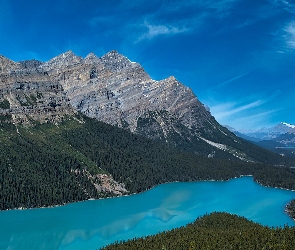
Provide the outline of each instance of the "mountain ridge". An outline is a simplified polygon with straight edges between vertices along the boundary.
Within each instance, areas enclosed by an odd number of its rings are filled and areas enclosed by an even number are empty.
[[[158,81],[151,79],[140,64],[133,62],[113,49],[100,58],[90,52],[85,58],[75,55],[71,50],[63,53],[43,63],[35,60],[20,62],[14,62],[1,56],[2,68],[6,73],[1,74],[2,88],[6,88],[0,97],[0,101],[7,103],[13,108],[0,109],[0,113],[7,116],[2,119],[8,122],[30,124],[31,120],[43,123],[50,122],[60,122],[65,116],[80,112],[87,116],[150,138],[164,141],[171,146],[212,157],[217,157],[227,159],[236,159],[253,162],[269,162],[268,153],[258,148],[249,150],[253,145],[241,140],[228,130],[220,125],[211,114],[209,110],[198,99],[191,89],[179,82],[174,76]],[[278,164],[282,159],[276,156],[272,156]]]
[[[233,128],[228,128],[238,136],[254,143],[257,145],[272,151],[283,156],[286,156],[290,157],[295,158],[295,125],[290,124],[285,122],[280,122],[280,123],[272,127],[259,129],[259,130],[248,132],[250,133],[242,133],[237,131]]]
[[[264,127],[259,129],[248,131],[239,131],[234,128],[228,127],[232,132],[238,132],[247,136],[248,136],[262,140],[265,140],[274,138],[282,134],[289,133],[294,133],[295,135],[295,125],[289,123],[283,122],[282,122],[270,127]]]

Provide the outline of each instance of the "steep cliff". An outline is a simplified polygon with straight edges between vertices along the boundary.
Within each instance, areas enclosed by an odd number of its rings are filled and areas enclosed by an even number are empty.
[[[111,51],[99,59],[94,54],[90,54],[83,60],[74,56],[70,51],[57,57],[42,65],[42,69],[48,70],[48,74],[53,77],[63,86],[72,105],[85,114],[111,124],[130,129],[133,132],[138,132],[138,118],[145,118],[150,115],[150,111],[160,112],[167,111],[171,117],[170,119],[177,119],[184,125],[189,128],[198,127],[202,127],[205,120],[214,120],[201,103],[197,99],[190,89],[179,82],[173,77],[160,81],[153,81],[139,64],[130,61],[125,57],[115,51]],[[167,133],[166,128],[159,117],[158,123],[163,133]]]
[[[25,61],[16,63],[2,56],[1,55],[0,60],[1,75],[0,73],[0,117],[2,121],[17,123],[23,123],[28,124],[35,120],[42,123],[47,122],[58,122],[66,115],[72,115],[75,111],[71,106],[61,84],[53,78],[50,77],[47,72],[38,67],[43,63],[35,60]]]

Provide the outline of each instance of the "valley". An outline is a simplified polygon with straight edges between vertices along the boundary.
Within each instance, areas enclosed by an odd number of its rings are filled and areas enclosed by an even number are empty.
[[[254,181],[267,187],[295,190],[295,160],[263,148],[237,136],[227,128],[220,125],[192,91],[172,76],[160,81],[152,80],[139,63],[134,63],[116,51],[112,51],[99,58],[92,53],[84,58],[77,56],[72,52],[68,51],[46,62],[42,62],[34,60],[15,62],[0,56],[0,93],[0,210],[10,210],[58,206],[80,201],[123,196],[143,192],[161,184],[175,182],[189,182],[215,180],[227,180],[242,176],[253,176]],[[292,211],[295,202],[289,204],[288,210]]]
[[[240,138],[218,123],[190,89],[172,77],[159,81],[152,80],[140,65],[131,61],[116,51],[112,51],[99,58],[91,53],[83,59],[72,52],[68,51],[46,62],[41,62],[34,60],[15,62],[1,56],[1,94],[0,98],[1,128],[0,134],[1,144],[1,209],[27,208],[56,205],[76,201],[142,192],[158,184],[177,181],[224,180],[243,175],[253,175],[255,180],[267,186],[295,189],[294,172],[294,160],[271,152]]]
[[[82,202],[77,202],[51,208],[14,210],[0,212],[0,221],[7,226],[0,228],[0,249],[41,249],[45,250],[62,249],[98,249],[112,243],[111,249],[125,248],[129,249],[136,248],[155,249],[159,247],[152,244],[161,244],[160,249],[164,246],[175,249],[182,249],[193,241],[201,249],[212,244],[217,244],[229,246],[234,243],[239,245],[245,249],[256,244],[263,245],[268,241],[284,248],[291,247],[294,242],[294,227],[295,223],[284,211],[285,204],[291,199],[295,197],[295,193],[291,191],[264,187],[254,182],[252,177],[243,177],[225,181],[176,182],[159,185],[147,191],[134,195],[105,199],[90,200]],[[123,240],[129,242],[123,246],[115,244]],[[197,218],[196,227],[191,228],[193,223]],[[207,218],[201,223],[203,215]],[[216,215],[215,211],[224,212]],[[199,246],[202,241],[205,246]],[[231,214],[225,215],[224,211]],[[184,240],[189,237],[190,241]],[[174,234],[172,239],[170,233]],[[241,237],[240,232],[244,232]],[[214,245],[210,249],[215,249]]]

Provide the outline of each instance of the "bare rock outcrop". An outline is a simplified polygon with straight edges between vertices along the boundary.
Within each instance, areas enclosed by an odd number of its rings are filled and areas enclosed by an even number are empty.
[[[173,125],[167,121],[176,120],[188,128],[195,128],[202,127],[205,121],[213,119],[210,114],[198,100],[191,90],[178,81],[173,76],[161,81],[152,80],[150,77],[138,63],[131,62],[129,59],[115,51],[111,51],[100,58],[91,53],[83,60],[69,52],[61,55],[40,66],[40,68],[47,70],[48,74],[62,85],[72,105],[87,116],[92,117],[110,124],[129,129],[133,132],[139,133],[141,130],[138,126],[138,122],[140,118],[145,118],[153,112],[166,112],[170,118],[164,122],[158,119],[161,133],[165,135],[169,129],[172,130]]]
[[[12,71],[15,70],[20,67],[20,64],[13,61],[1,55],[0,56],[0,73],[3,74],[8,74]]]
[[[36,60],[25,61],[16,63],[2,56],[1,55],[0,60],[1,75],[0,73],[0,120],[2,121],[15,123],[30,124],[34,121],[37,121],[42,123],[49,122],[58,122],[62,120],[65,115],[71,115],[75,112],[70,104],[61,84],[53,78],[52,78],[39,66],[43,63]]]
[[[234,148],[238,139],[227,130],[218,124],[208,109],[200,102],[191,89],[185,86],[173,76],[160,81],[153,80],[138,63],[132,62],[124,56],[113,50],[101,57],[91,53],[84,58],[76,55],[71,51],[66,52],[46,62],[41,62],[34,60],[19,62],[14,62],[2,56],[0,58],[0,120],[17,123],[28,123],[32,120],[37,120],[42,123],[47,122],[60,122],[64,116],[73,114],[77,110],[88,116],[115,126],[127,129],[134,133],[140,134],[150,138],[163,140],[170,144],[197,152],[196,147],[201,148],[202,154],[209,155],[214,149],[214,143],[207,143],[226,140]]]

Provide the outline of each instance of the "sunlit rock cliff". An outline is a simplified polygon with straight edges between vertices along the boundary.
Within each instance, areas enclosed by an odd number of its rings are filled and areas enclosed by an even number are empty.
[[[72,52],[68,52],[56,57],[40,66],[41,69],[46,70],[48,74],[62,85],[71,104],[80,111],[88,116],[93,117],[110,124],[129,129],[133,132],[141,133],[143,125],[147,129],[146,122],[150,121],[152,126],[149,128],[153,134],[151,137],[166,136],[172,128],[176,133],[178,129],[174,127],[175,121],[182,124],[189,129],[203,127],[206,122],[214,120],[210,114],[198,100],[191,90],[175,79],[173,76],[161,81],[152,80],[149,76],[139,64],[132,62],[122,55],[115,51],[111,51],[99,59],[93,54],[89,54],[85,59],[75,56]]]
[[[0,55],[0,110],[1,120],[16,123],[29,123],[33,120],[38,121],[42,123],[47,122],[58,122],[66,115],[71,115],[74,111],[70,104],[61,84],[53,78],[48,75],[48,73],[40,68],[41,62],[34,60],[19,62],[14,62]]]

